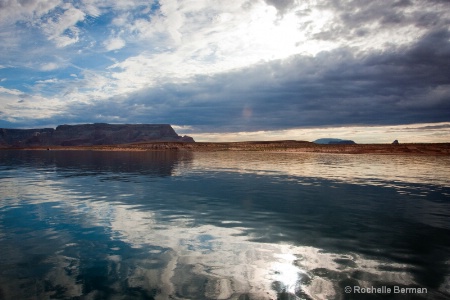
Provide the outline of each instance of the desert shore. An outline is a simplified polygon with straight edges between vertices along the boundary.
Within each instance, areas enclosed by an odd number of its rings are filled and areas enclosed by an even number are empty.
[[[192,151],[199,152],[222,151],[259,151],[282,152],[328,153],[349,154],[375,154],[398,155],[450,155],[450,143],[408,143],[395,145],[393,144],[354,144],[350,145],[334,144],[331,145],[317,144],[309,142],[288,140],[289,141],[266,141],[244,142],[197,142],[193,143],[189,142],[148,142],[128,144],[112,145],[76,146],[44,146],[13,148],[2,148],[6,149],[35,150],[71,150],[114,151],[164,151],[168,150],[177,151]]]

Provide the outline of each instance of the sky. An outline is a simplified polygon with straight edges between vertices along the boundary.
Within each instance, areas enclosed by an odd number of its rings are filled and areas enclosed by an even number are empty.
[[[62,124],[101,123],[170,123],[179,134],[188,134],[198,141],[277,140],[281,139],[310,140],[328,137],[351,139],[359,143],[409,142],[450,142],[450,2],[446,0],[389,0],[383,1],[361,0],[179,0],[142,1],[84,0],[69,1],[57,0],[0,0],[0,128],[30,128],[53,127]]]

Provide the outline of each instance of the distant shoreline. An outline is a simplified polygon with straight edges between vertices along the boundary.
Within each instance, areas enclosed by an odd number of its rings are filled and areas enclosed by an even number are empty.
[[[302,141],[257,141],[255,142],[151,142],[146,142],[129,144],[109,145],[75,146],[40,146],[18,147],[11,147],[1,148],[1,150],[51,150],[78,151],[82,150],[97,151],[168,151],[172,150],[177,151],[209,152],[220,151],[254,151],[275,152],[298,153],[325,153],[348,154],[375,154],[398,155],[432,155],[446,156],[450,155],[450,143],[408,143],[395,145],[391,144],[354,144],[350,145],[340,144],[318,144]]]

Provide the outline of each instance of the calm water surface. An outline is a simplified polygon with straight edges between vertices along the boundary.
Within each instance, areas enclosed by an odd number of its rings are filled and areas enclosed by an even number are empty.
[[[16,151],[0,151],[0,299],[361,299],[450,299],[450,157],[315,154],[293,153],[228,152],[210,153],[162,152]],[[392,288],[391,292],[363,294],[345,292],[347,288]],[[422,293],[393,293],[394,287],[414,289]]]

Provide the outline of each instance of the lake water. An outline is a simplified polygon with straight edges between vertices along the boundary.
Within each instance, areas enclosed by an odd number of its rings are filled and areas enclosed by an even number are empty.
[[[315,154],[295,153],[231,152],[191,153],[187,152],[13,151],[0,151],[0,299],[329,299],[450,299],[450,157]]]

